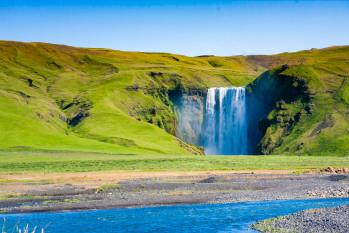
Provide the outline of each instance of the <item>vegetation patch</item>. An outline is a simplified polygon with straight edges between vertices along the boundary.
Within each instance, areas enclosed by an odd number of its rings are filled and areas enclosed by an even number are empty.
[[[296,231],[292,229],[288,229],[275,227],[274,223],[282,219],[282,217],[278,217],[276,218],[264,220],[252,225],[251,227],[256,230],[261,232],[276,233],[296,233]]]
[[[95,192],[98,193],[102,193],[114,191],[118,189],[119,187],[119,185],[117,184],[105,184],[97,188]]]

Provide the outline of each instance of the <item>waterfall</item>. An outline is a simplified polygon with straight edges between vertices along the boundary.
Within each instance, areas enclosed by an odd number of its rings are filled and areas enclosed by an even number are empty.
[[[203,130],[202,128],[201,138],[206,154],[230,154],[234,155],[244,154],[248,154],[248,142],[247,138],[248,130],[248,121],[246,111],[246,92],[244,87],[225,87],[223,88],[212,88],[208,89],[205,108]]]

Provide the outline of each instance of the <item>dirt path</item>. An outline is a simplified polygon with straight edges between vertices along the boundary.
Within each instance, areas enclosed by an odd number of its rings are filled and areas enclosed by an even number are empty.
[[[25,191],[22,189],[32,189],[37,185],[62,184],[79,185],[77,186],[88,188],[95,188],[100,186],[106,184],[130,180],[143,179],[158,178],[194,177],[218,175],[241,174],[292,174],[294,171],[286,170],[235,170],[233,171],[191,171],[185,172],[181,171],[169,172],[143,172],[133,171],[129,172],[123,171],[114,171],[92,172],[64,173],[22,173],[12,174],[0,173],[0,186],[1,190],[9,192],[20,192]]]

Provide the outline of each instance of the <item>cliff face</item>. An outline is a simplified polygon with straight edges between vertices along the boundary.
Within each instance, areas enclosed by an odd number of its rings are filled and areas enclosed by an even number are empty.
[[[287,153],[294,154],[325,155],[348,155],[349,143],[349,109],[347,97],[349,67],[348,64],[349,56],[339,56],[334,63],[333,59],[334,53],[338,53],[338,49],[334,49],[325,50],[318,54],[319,60],[309,60],[314,58],[310,57],[308,61],[304,61],[300,64],[279,66],[263,74],[249,85],[251,99],[259,104],[256,105],[250,104],[251,111],[255,111],[255,116],[260,115],[258,122],[258,126],[260,134],[260,138],[257,149],[257,153],[268,154],[283,154]],[[339,51],[349,54],[347,50],[340,49]],[[310,55],[306,54],[305,59]]]
[[[294,127],[304,118],[312,114],[313,110],[311,101],[313,96],[308,86],[307,78],[287,75],[288,70],[294,68],[284,65],[274,70],[268,71],[263,74],[248,86],[249,90],[249,98],[250,126],[250,134],[252,139],[251,146],[256,145],[256,154],[272,154],[278,147],[282,146],[284,137],[291,134]]]
[[[202,132],[202,127],[204,119],[204,96],[195,94],[186,93],[179,95],[173,96],[172,98],[174,105],[174,110],[177,118],[176,131],[176,136],[188,143],[196,145],[201,146],[202,144],[200,136]]]

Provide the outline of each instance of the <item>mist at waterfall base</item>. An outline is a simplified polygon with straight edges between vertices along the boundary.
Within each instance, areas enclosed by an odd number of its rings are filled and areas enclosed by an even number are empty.
[[[189,143],[198,145],[204,148],[205,154],[236,155],[242,155],[255,154],[257,151],[257,145],[263,135],[259,127],[259,122],[266,117],[269,110],[265,107],[263,101],[260,96],[257,97],[249,92],[243,87],[215,87],[208,89],[206,95],[200,96],[188,94],[182,95],[175,103],[178,117],[177,136]]]

